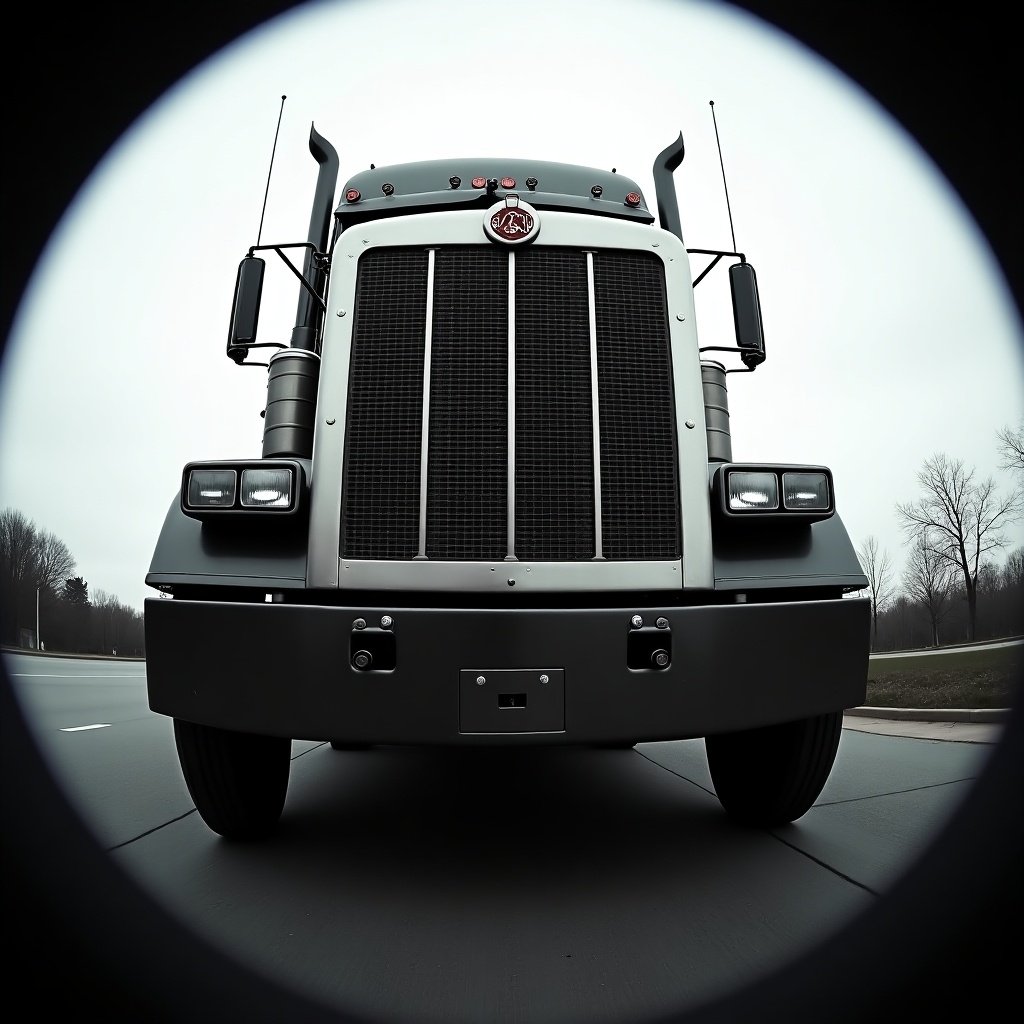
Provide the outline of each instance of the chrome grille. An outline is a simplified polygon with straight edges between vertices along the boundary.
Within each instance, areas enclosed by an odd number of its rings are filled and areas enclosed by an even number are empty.
[[[361,256],[356,288],[343,481],[341,554],[353,559],[520,560],[669,559],[681,556],[675,429],[663,264],[655,255],[631,250],[582,251],[534,245],[513,250],[490,246],[373,249]]]

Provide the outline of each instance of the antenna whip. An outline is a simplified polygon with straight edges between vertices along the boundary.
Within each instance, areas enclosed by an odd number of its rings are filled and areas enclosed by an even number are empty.
[[[712,99],[710,103],[719,155],[728,214],[729,218],[733,250],[737,249],[730,204],[723,159],[718,130],[714,110],[714,102]]]
[[[270,180],[276,149],[282,116],[284,103],[286,96],[282,94],[281,103],[270,163],[264,201],[257,238],[257,245],[260,245],[263,224],[269,191]]]

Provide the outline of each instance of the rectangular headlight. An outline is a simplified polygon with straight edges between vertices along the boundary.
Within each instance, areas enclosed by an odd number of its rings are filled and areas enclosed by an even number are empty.
[[[240,500],[241,506],[245,508],[289,508],[292,502],[293,473],[289,467],[276,467],[274,468],[248,468],[242,470]]]
[[[825,473],[803,472],[785,472],[783,476],[783,499],[785,508],[815,511],[827,510],[831,505],[828,479]]]
[[[307,515],[306,503],[308,494],[305,468],[299,461],[282,459],[268,460],[246,460],[190,462],[183,467],[179,497],[180,510],[185,515],[203,522],[229,523],[240,520],[255,522],[275,520],[296,520]]]
[[[779,503],[778,478],[774,472],[727,472],[727,497],[728,505],[731,510],[763,510],[778,509]]]
[[[711,483],[713,494],[712,512],[726,522],[777,523],[799,528],[830,518],[835,512],[835,498],[832,474],[827,467],[816,465],[757,463],[729,463],[716,468]]]
[[[234,504],[237,475],[234,470],[224,469],[192,469],[189,475],[187,494],[188,506],[195,508],[230,507]]]

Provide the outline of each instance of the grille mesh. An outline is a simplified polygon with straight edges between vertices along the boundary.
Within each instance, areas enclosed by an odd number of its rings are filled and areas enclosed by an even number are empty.
[[[436,560],[502,560],[508,551],[508,465],[509,251],[494,245],[435,249],[431,354],[425,551]],[[515,250],[515,554],[520,560],[592,560],[596,542],[590,342],[586,254],[580,251],[533,246]],[[360,258],[353,329],[342,509],[342,554],[352,558],[412,560],[419,551],[420,463],[428,256],[424,249],[373,249]],[[679,558],[680,540],[671,369],[663,269],[659,257],[637,251],[601,251],[594,255],[601,464],[602,557],[612,560]]]
[[[608,559],[677,558],[680,553],[671,368],[666,333],[667,316],[660,259],[647,253],[617,252],[610,255],[596,253],[594,263],[598,349],[599,410],[601,434],[602,513],[603,551]]]
[[[342,509],[342,552],[353,558],[412,559],[418,552],[421,429],[427,257],[423,250],[373,250],[361,258],[357,280],[347,421],[345,482]]]
[[[515,553],[519,559],[576,560],[593,558],[595,548],[595,522],[590,351],[586,257],[582,252],[532,248],[516,253],[516,520]]]
[[[427,556],[440,559],[502,559],[507,551],[507,478],[508,304],[507,253],[494,247],[442,249],[435,255],[428,477]]]

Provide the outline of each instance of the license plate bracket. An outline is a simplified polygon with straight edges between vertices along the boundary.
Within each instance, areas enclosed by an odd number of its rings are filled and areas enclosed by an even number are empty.
[[[459,688],[460,733],[536,733],[565,732],[565,714],[564,668],[516,669],[483,669],[460,669]]]

